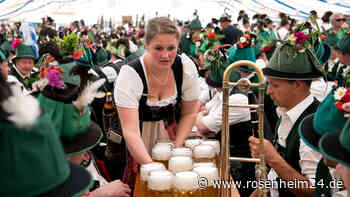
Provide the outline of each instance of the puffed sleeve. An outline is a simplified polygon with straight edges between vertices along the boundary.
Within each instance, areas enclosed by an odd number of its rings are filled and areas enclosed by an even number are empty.
[[[129,108],[138,109],[139,101],[141,97],[143,89],[143,87],[142,80],[134,69],[128,65],[124,65],[123,67],[122,65],[120,72],[116,81],[115,82],[114,96],[115,102],[118,107],[122,107]]]
[[[184,74],[183,75],[182,94],[182,99],[185,101],[191,101],[196,100],[199,98],[200,92],[199,77],[198,72],[195,65],[190,58],[183,53],[182,55],[181,53],[181,58],[183,66],[183,70]]]

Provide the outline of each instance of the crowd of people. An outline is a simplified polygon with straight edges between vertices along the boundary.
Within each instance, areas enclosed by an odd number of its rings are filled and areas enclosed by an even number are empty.
[[[229,80],[234,83],[243,78],[265,86],[264,97],[264,147],[262,151],[257,134],[257,115],[246,107],[229,108],[230,156],[258,158],[263,151],[268,169],[267,178],[275,183],[299,181],[307,184],[290,187],[275,185],[267,191],[271,197],[282,196],[348,196],[350,169],[350,124],[348,120],[350,109],[350,30],[344,14],[327,12],[320,19],[316,11],[312,11],[309,18],[298,21],[281,12],[278,21],[274,21],[264,14],[256,14],[251,18],[242,10],[236,20],[226,13],[203,27],[196,12],[191,21],[175,21],[165,17],[155,17],[146,22],[142,20],[136,25],[129,24],[105,31],[100,25],[86,26],[83,21],[75,21],[66,27],[56,27],[54,19],[46,16],[39,27],[26,23],[2,24],[0,31],[0,147],[3,160],[0,170],[5,174],[0,181],[0,196],[107,196],[121,197],[134,195],[135,184],[140,165],[152,163],[151,150],[159,140],[173,141],[175,147],[182,147],[189,137],[199,137],[221,139],[223,103],[223,75],[228,65],[241,60],[250,60],[263,70],[265,81],[261,83],[254,69],[247,65],[236,68],[230,75]],[[243,184],[254,181],[256,173],[255,163],[230,161],[231,176]],[[229,103],[240,104],[257,104],[258,88],[245,91],[233,86],[230,90]],[[260,191],[251,186],[238,188],[237,196],[259,196]],[[114,104],[114,110],[108,115],[104,108],[107,95],[111,96]],[[336,188],[331,185],[335,182],[339,183]]]

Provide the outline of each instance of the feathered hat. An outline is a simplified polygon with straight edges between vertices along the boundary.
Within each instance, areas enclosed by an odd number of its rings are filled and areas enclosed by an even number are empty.
[[[1,179],[0,183],[2,187],[0,190],[0,196],[79,196],[89,191],[93,183],[92,178],[88,171],[83,168],[69,162],[68,163],[58,136],[52,124],[48,113],[41,110],[38,102],[33,96],[21,94],[21,90],[14,86],[10,87],[0,74],[0,85],[2,92],[0,96],[0,155],[2,159],[1,170],[1,174],[7,179]]]

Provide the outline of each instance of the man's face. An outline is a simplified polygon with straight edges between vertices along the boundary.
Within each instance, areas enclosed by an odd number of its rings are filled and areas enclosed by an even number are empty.
[[[15,62],[16,67],[20,72],[21,74],[25,76],[29,76],[34,66],[34,60],[31,58],[18,58],[20,59],[16,59]]]
[[[339,52],[338,55],[339,60],[342,64],[349,65],[350,65],[350,54],[341,52]]]
[[[343,15],[339,15],[336,17],[335,18],[332,22],[333,27],[338,28],[342,27],[342,26],[346,20],[345,19]]]
[[[293,98],[295,98],[294,91],[295,85],[295,81],[291,81],[279,79],[269,78],[267,79],[268,83],[267,94],[270,95],[270,96],[273,101],[277,106],[285,108],[290,109],[293,107],[294,102],[292,102]]]

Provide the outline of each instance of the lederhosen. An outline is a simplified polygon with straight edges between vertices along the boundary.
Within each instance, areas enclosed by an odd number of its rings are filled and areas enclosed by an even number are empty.
[[[175,104],[170,104],[166,106],[158,107],[151,107],[146,104],[147,100],[148,88],[145,74],[141,63],[139,59],[133,61],[128,64],[137,72],[141,79],[143,84],[143,90],[141,98],[139,102],[139,111],[140,129],[142,134],[142,125],[143,121],[158,121],[163,120],[165,128],[168,132],[170,139],[174,139],[175,135],[174,134],[175,125],[179,122],[181,110],[182,85],[183,79],[183,67],[182,62],[180,56],[176,56],[175,60],[172,66],[176,84],[177,96]],[[136,174],[138,170],[138,165],[129,153],[126,168],[124,173],[123,182],[127,184],[134,190],[134,186],[136,179]]]
[[[274,142],[275,147],[277,151],[287,163],[293,167],[297,172],[301,173],[301,167],[299,166],[300,156],[299,150],[300,144],[300,137],[298,134],[298,128],[301,121],[308,115],[316,112],[318,106],[319,106],[320,102],[315,98],[312,104],[308,106],[304,112],[302,113],[294,124],[286,139],[286,147],[284,147],[278,144],[278,129],[281,119],[281,117],[278,121],[276,129],[276,134]],[[291,191],[290,191],[285,188],[278,188],[279,194],[279,196],[284,197],[294,197],[294,196]],[[276,179],[280,179],[279,177]]]

